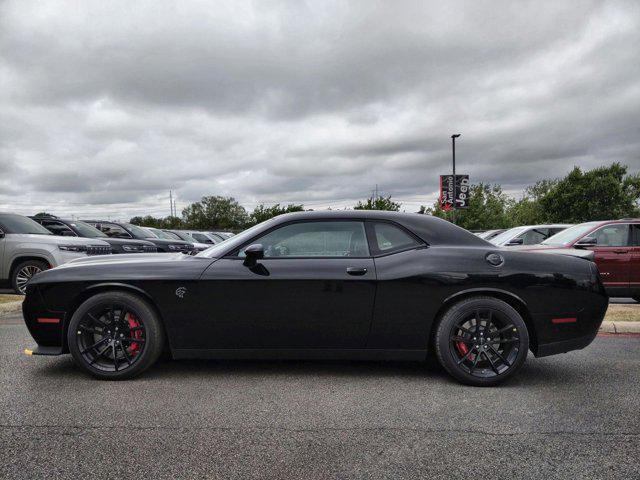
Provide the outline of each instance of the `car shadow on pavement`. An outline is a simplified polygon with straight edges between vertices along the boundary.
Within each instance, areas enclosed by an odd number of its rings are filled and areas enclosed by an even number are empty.
[[[369,361],[349,361],[341,360],[329,361],[299,360],[176,360],[164,359],[138,377],[129,381],[152,381],[156,380],[181,382],[202,381],[203,377],[221,377],[286,379],[295,377],[352,379],[394,379],[431,381],[441,384],[458,384],[439,365],[435,360],[430,358],[425,362]],[[555,363],[551,360],[529,359],[520,372],[513,378],[497,388],[514,388],[537,385],[563,385],[582,384],[586,381],[594,381],[594,371],[586,372],[580,364],[568,365],[564,362]],[[62,379],[92,378],[74,364],[70,356],[64,356],[38,366],[36,374]],[[606,369],[600,373],[607,375]]]

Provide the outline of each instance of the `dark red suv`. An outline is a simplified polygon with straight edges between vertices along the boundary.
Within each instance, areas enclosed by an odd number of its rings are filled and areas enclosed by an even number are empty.
[[[584,223],[573,226],[549,238],[540,244],[526,248],[530,250],[568,248],[585,249],[595,251],[595,261],[599,269],[602,281],[609,296],[614,297],[631,297],[640,302],[640,219],[621,219],[623,220],[597,221]]]

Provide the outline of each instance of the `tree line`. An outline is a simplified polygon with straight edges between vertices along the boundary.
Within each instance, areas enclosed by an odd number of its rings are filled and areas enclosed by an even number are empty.
[[[582,170],[578,166],[562,178],[542,180],[526,188],[520,200],[507,195],[499,184],[476,183],[471,185],[469,208],[456,211],[456,223],[462,227],[471,230],[506,228],[521,225],[551,223],[578,223],[588,221],[640,216],[640,174],[628,174],[628,167],[617,163],[589,170]],[[193,203],[183,209],[181,217],[170,216],[162,218],[149,216],[133,217],[130,221],[136,225],[170,228],[225,230],[237,231],[256,224],[280,214],[305,210],[304,205],[296,204],[266,206],[261,203],[250,213],[232,197],[206,196],[198,202]],[[399,211],[402,207],[401,203],[393,201],[392,196],[380,197],[359,201],[353,208],[358,209]],[[417,213],[434,215],[448,220],[453,220],[453,213],[442,210],[437,201],[431,206],[421,206]]]

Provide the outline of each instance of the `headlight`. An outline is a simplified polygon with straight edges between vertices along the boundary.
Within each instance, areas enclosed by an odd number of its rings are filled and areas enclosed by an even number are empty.
[[[169,250],[176,251],[180,251],[184,248],[183,247],[182,245],[181,245],[172,244],[168,245]]]
[[[84,245],[59,245],[58,247],[60,250],[74,252],[86,252],[88,248]]]
[[[143,250],[142,246],[136,245],[123,245],[122,248],[125,252],[142,252]]]

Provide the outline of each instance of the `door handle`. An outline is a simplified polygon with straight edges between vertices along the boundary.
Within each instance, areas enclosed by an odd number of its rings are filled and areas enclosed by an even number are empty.
[[[367,272],[367,268],[355,267],[348,267],[346,270],[347,274],[354,276],[361,276],[366,274]]]
[[[614,253],[618,254],[622,254],[629,253],[629,251],[627,250],[613,250]]]

